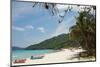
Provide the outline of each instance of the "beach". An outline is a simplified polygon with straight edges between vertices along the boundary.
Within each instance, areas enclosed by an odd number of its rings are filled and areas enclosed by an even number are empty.
[[[16,63],[12,62],[12,66],[21,65],[25,65],[36,64],[40,64],[53,63],[57,63],[70,62],[84,61],[94,61],[95,59],[96,58],[90,59],[79,59],[78,56],[79,53],[84,51],[86,50],[78,49],[63,49],[57,52],[47,54],[46,53],[42,59],[35,59],[33,60],[29,58],[26,58],[26,62],[24,63]],[[72,58],[73,58],[73,59],[72,60]]]

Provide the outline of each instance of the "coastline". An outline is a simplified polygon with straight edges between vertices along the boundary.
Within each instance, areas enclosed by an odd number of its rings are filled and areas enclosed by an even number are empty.
[[[40,64],[53,63],[59,63],[68,62],[72,62],[85,61],[94,61],[95,59],[96,58],[90,59],[85,59],[81,58],[80,61],[77,56],[79,53],[84,51],[86,50],[78,49],[61,49],[63,50],[56,52],[43,55],[45,56],[41,59],[35,59],[33,60],[29,58],[26,58],[26,62],[24,63],[13,63],[12,61],[12,66],[21,65],[25,65],[36,64]],[[73,59],[72,60],[72,58],[73,58]]]

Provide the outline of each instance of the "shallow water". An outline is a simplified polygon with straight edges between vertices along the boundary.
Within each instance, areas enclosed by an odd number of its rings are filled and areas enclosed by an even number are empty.
[[[51,50],[48,49],[44,50],[16,50],[12,51],[12,60],[19,59],[23,59],[21,58],[25,59],[23,58],[28,58],[35,55],[43,55],[44,54],[56,52],[56,50]]]

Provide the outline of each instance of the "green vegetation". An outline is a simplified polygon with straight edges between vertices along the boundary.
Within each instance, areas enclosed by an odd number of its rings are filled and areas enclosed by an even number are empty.
[[[69,34],[61,34],[61,35],[48,39],[38,44],[36,44],[29,46],[26,48],[27,50],[36,49],[59,49],[64,48],[75,47],[79,47],[79,46],[75,41],[69,40]]]
[[[79,17],[76,18],[76,25],[72,26],[70,29],[70,38],[73,40],[77,40],[82,47],[83,49],[87,50],[87,52],[83,52],[79,55],[84,56],[84,55],[87,56],[95,56],[96,51],[95,53],[96,47],[96,19],[95,15],[96,7],[94,6],[89,7],[91,8],[85,8],[84,11],[79,12]],[[91,13],[91,12],[93,8],[93,13]]]

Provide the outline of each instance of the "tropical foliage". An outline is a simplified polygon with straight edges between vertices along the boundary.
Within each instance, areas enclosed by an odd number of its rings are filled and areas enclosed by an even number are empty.
[[[26,47],[27,50],[31,50],[32,48],[32,50],[39,49],[57,49],[68,48],[73,47],[74,48],[78,48],[79,46],[75,41],[71,40],[69,40],[69,34],[62,34],[60,35],[59,35],[55,37],[48,39],[37,44],[29,45],[31,46]]]
[[[88,8],[84,8],[84,11],[79,12],[79,15],[76,19],[76,25],[75,25],[70,28],[70,38],[74,40],[77,40],[82,47],[83,49],[87,50],[87,55],[91,56],[95,55],[96,45],[96,19],[95,15],[96,7],[92,6]]]

